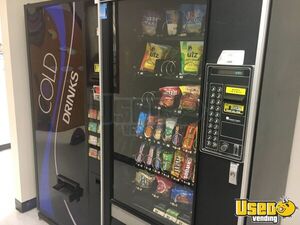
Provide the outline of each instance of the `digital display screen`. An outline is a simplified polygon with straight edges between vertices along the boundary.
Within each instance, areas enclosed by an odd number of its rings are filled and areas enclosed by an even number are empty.
[[[218,69],[214,68],[213,70],[212,68],[212,73],[214,74],[229,75],[244,76],[249,76],[249,71],[247,70],[239,70],[223,69]]]
[[[245,106],[243,105],[234,104],[228,103],[224,103],[224,112],[226,113],[230,113],[239,115],[243,115],[244,113]]]
[[[246,95],[246,88],[236,87],[227,86],[225,92],[227,94],[239,95],[244,96]]]

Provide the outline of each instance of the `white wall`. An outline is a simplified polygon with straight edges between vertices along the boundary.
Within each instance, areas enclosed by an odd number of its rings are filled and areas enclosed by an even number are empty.
[[[29,85],[27,61],[24,15],[24,4],[36,2],[43,0],[0,0],[0,9],[2,34],[4,49],[7,94],[8,100],[10,132],[11,136],[11,143],[13,155],[16,190],[15,198],[21,202],[24,202],[36,197],[33,144],[31,118],[30,96]]]
[[[295,128],[294,138],[290,164],[288,178],[286,192],[286,196],[296,203],[296,204],[300,209],[300,97],[299,100],[298,111],[297,118]],[[283,219],[282,225],[299,225],[300,223],[300,214],[299,209],[298,209],[292,218],[288,218],[284,220]]]

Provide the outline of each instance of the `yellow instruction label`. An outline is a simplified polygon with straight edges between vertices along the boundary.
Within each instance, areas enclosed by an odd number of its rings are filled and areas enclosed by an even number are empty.
[[[246,94],[246,88],[233,87],[227,86],[226,89],[226,93],[228,94],[241,95],[245,96]]]

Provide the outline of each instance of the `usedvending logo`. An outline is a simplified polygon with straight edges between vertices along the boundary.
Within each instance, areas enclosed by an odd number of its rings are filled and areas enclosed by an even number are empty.
[[[294,202],[286,198],[282,200],[277,202],[271,201],[267,202],[257,201],[251,201],[244,199],[237,199],[236,202],[236,213],[235,213],[237,217],[246,217],[244,216],[251,218],[252,222],[255,223],[270,223],[277,224],[279,223],[279,219],[280,217],[285,218],[291,217],[295,212],[297,208]]]

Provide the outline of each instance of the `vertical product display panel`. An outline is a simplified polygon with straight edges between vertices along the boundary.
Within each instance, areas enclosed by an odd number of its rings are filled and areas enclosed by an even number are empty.
[[[116,72],[114,77],[113,124],[113,187],[112,202],[141,216],[153,224],[192,224],[194,215],[194,205],[196,182],[197,152],[201,121],[199,115],[201,88],[201,79],[203,78],[207,11],[207,1],[152,1],[129,0],[117,2],[115,11],[116,39],[115,52]]]
[[[83,29],[84,19],[84,5],[79,2],[63,2],[59,4],[39,4],[29,5],[25,7],[29,67],[30,73],[31,101],[32,107],[37,180],[38,208],[43,215],[57,223],[66,225],[77,224],[87,224],[87,165],[86,118],[85,95],[86,76]]]

